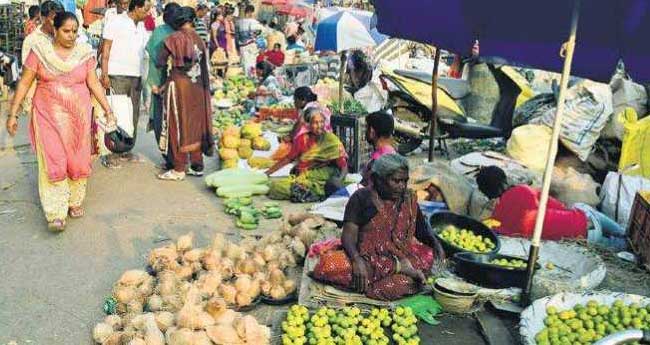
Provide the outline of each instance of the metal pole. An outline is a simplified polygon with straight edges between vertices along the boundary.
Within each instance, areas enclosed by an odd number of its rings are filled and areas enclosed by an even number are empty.
[[[522,304],[528,306],[531,302],[531,293],[534,270],[537,261],[547,206],[554,165],[558,149],[558,142],[561,129],[562,119],[565,104],[566,90],[568,85],[574,52],[581,0],[574,0],[574,4],[569,37],[567,42],[563,45],[562,54],[564,58],[564,64],[562,72],[559,95],[558,99],[551,140],[549,144],[549,150],[544,174],[543,183],[538,212],[536,216],[536,221],[529,254],[527,272],[527,278],[525,287],[523,293]]]
[[[339,114],[343,115],[344,109],[344,102],[343,97],[344,81],[345,73],[347,65],[347,60],[345,52],[341,52],[340,61],[339,87]]]
[[[438,72],[440,60],[440,50],[437,46],[435,49],[434,65],[432,75],[432,112],[430,121],[429,142],[429,150],[428,161],[433,162],[434,158],[435,140],[435,136],[437,121],[437,116],[436,116],[438,105],[437,95],[438,83]]]

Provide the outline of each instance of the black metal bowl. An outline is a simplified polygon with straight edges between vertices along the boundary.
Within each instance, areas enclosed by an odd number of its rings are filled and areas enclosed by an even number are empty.
[[[527,262],[526,258],[503,255],[489,255],[465,252],[461,253],[456,253],[453,258],[456,263],[455,268],[456,273],[461,277],[466,280],[484,287],[497,289],[514,287],[523,288],[526,281],[526,268],[511,268],[489,263],[495,259],[518,259]],[[536,270],[542,266],[536,264]]]
[[[469,252],[468,250],[457,246],[443,239],[439,234],[446,225],[453,225],[460,229],[465,229],[474,233],[474,234],[489,238],[495,245],[494,249],[488,252],[476,254],[480,254],[495,255],[500,249],[501,244],[499,239],[495,233],[482,223],[469,217],[463,216],[450,212],[445,211],[432,214],[429,220],[429,224],[436,236],[440,241],[447,257],[452,257],[455,253],[464,252]]]
[[[261,299],[262,303],[269,305],[284,305],[298,300],[298,292],[297,290],[292,293],[281,299],[274,299],[269,296],[262,295]]]

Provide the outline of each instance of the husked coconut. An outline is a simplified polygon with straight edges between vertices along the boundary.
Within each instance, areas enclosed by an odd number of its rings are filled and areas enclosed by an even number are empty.
[[[176,248],[178,252],[183,253],[192,249],[193,245],[193,237],[194,237],[193,233],[188,233],[188,234],[181,236],[177,239]]]
[[[103,323],[98,323],[93,329],[93,339],[98,343],[102,343],[111,336],[114,332],[113,327],[109,324],[102,322]]]

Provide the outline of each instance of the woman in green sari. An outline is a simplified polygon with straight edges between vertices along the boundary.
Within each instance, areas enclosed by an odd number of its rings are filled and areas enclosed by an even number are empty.
[[[309,131],[295,138],[293,142],[291,151],[286,157],[279,161],[267,171],[267,175],[271,175],[291,162],[297,161],[289,177],[272,181],[269,197],[273,199],[288,200],[295,202],[313,202],[323,200],[343,186],[342,182],[348,170],[347,155],[343,145],[337,136],[324,130],[325,120],[318,107],[305,109],[304,120],[309,123]]]

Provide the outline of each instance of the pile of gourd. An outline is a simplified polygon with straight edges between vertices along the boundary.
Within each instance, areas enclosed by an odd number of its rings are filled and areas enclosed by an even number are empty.
[[[249,306],[262,294],[278,301],[296,292],[296,283],[285,276],[284,269],[296,266],[304,257],[308,248],[322,229],[336,225],[310,215],[295,215],[287,218],[280,229],[266,235],[260,239],[247,238],[235,244],[225,239],[222,234],[217,234],[211,245],[203,248],[194,248],[192,233],[179,237],[177,242],[152,250],[148,257],[148,270],[127,270],[113,286],[112,295],[107,301],[114,306],[109,315],[93,328],[93,337],[96,343],[104,345],[177,345],[247,344],[270,344],[270,332],[268,328],[258,324],[254,317],[243,315],[231,309]]]
[[[269,189],[268,185],[269,179],[267,175],[262,172],[236,168],[225,169],[205,176],[205,182],[208,187],[215,188],[217,196],[229,199],[232,198],[246,198],[255,195],[264,195],[268,193]]]
[[[224,169],[237,167],[240,158],[248,161],[251,166],[259,167],[258,161],[260,157],[253,157],[254,150],[261,151],[269,151],[271,146],[269,141],[262,136],[262,124],[248,121],[240,128],[233,126],[227,128],[224,131],[219,144],[219,153],[220,157],[223,161],[222,166]],[[270,165],[273,161],[269,159]],[[269,168],[270,166],[260,168]]]

